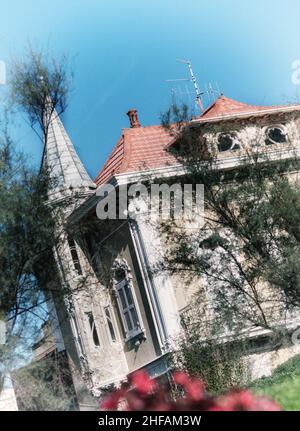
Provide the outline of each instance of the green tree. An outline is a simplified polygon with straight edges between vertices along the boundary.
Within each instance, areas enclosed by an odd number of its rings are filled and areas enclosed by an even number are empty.
[[[76,407],[75,395],[69,368],[63,367],[58,358],[53,356],[37,362],[33,362],[26,366],[13,372],[11,378],[18,402],[18,406],[19,410],[34,411],[49,411],[74,410]]]
[[[56,110],[57,115],[61,115],[67,108],[72,74],[70,70],[67,56],[62,56],[58,59],[50,56],[48,52],[34,50],[29,46],[25,52],[24,59],[14,61],[11,67],[11,78],[10,82],[12,99],[16,106],[18,107],[25,113],[30,125],[41,138],[46,143],[49,125],[52,114]]]
[[[169,243],[169,252],[163,269],[190,276],[192,283],[196,277],[202,279],[202,287],[196,295],[191,306],[194,310],[193,318],[188,321],[186,329],[193,336],[205,333],[208,341],[217,335],[233,333],[237,335],[254,327],[266,329],[283,338],[287,334],[286,319],[300,308],[300,205],[299,162],[294,145],[298,141],[291,136],[291,142],[284,144],[284,150],[289,150],[289,158],[283,156],[283,146],[275,148],[262,144],[258,136],[248,136],[248,148],[234,151],[239,163],[229,168],[222,168],[215,148],[211,146],[206,138],[208,132],[215,133],[221,130],[214,126],[192,124],[187,110],[172,106],[168,112],[162,115],[162,123],[174,139],[169,149],[186,169],[185,183],[204,184],[204,221],[201,229],[186,229],[184,225],[180,228],[172,221],[163,223],[161,227]],[[189,341],[191,359],[197,357],[200,361],[203,344],[196,346],[189,338],[182,344],[186,352]],[[228,133],[233,125],[223,125],[221,132]],[[204,290],[206,299],[204,308],[203,295]],[[203,307],[210,317],[204,316]],[[220,340],[214,346],[220,346]],[[198,371],[202,364],[198,363]]]
[[[13,122],[13,113],[6,110],[0,125],[0,182],[0,311],[5,317],[7,329],[6,345],[0,347],[1,372],[12,370],[29,361],[28,352],[33,341],[36,337],[44,320],[48,318],[46,304],[49,292],[53,297],[61,297],[68,293],[68,286],[61,287],[52,251],[60,243],[65,227],[64,213],[66,208],[74,197],[70,196],[64,200],[49,200],[49,190],[55,188],[57,180],[45,165],[39,169],[33,167],[25,156],[17,151],[10,135]],[[58,116],[66,109],[69,89],[69,76],[65,57],[59,61],[49,59],[47,55],[29,49],[25,61],[13,62],[12,67],[11,92],[14,105],[25,113],[30,123],[45,145],[51,116],[55,111]]]
[[[186,271],[203,277],[213,296],[215,318],[219,316],[229,324],[242,319],[244,323],[269,328],[277,325],[277,319],[272,319],[284,306],[284,311],[296,308],[300,305],[300,279],[299,275],[300,261],[300,194],[299,179],[294,173],[299,171],[299,161],[291,144],[289,158],[283,158],[281,149],[277,149],[276,160],[268,155],[269,147],[259,147],[259,142],[255,139],[251,144],[252,150],[236,153],[240,159],[238,165],[230,169],[219,169],[217,163],[217,154],[209,149],[202,130],[183,121],[177,110],[173,110],[163,117],[163,124],[175,135],[174,144],[169,148],[183,164],[187,172],[185,181],[204,185],[204,226],[196,232],[191,233],[183,228],[180,235],[176,230],[176,239],[168,260],[169,269],[176,271]],[[163,226],[172,242],[174,224],[170,223]],[[178,123],[175,130],[169,126],[172,115],[176,118],[171,123]]]

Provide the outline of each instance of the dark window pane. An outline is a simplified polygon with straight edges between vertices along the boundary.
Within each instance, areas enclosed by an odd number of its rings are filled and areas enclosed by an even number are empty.
[[[133,329],[129,314],[127,313],[129,312],[125,312],[124,315],[126,322],[128,330],[131,331]]]
[[[131,308],[133,309],[130,309],[130,311],[133,323],[135,328],[139,327],[139,323],[137,314],[135,308]]]
[[[125,285],[125,289],[124,287],[125,291],[126,297],[129,305],[133,304],[133,300],[131,291],[129,286],[127,285]]]
[[[286,142],[286,135],[283,130],[278,127],[275,127],[268,129],[267,134],[266,144],[269,145],[271,145],[275,143],[282,143]]]
[[[113,326],[111,321],[108,321],[108,325],[110,333],[112,340],[112,341],[116,341],[116,337]]]
[[[94,318],[92,313],[90,312],[91,313],[87,313],[90,327],[93,340],[95,346],[100,346],[99,338],[98,335],[97,330],[95,324]]]
[[[218,138],[218,149],[221,153],[223,151],[236,150],[240,148],[240,147],[235,134],[220,134]]]
[[[119,269],[116,270],[115,275],[115,279],[118,283],[119,282],[125,279],[125,272],[124,270],[119,268]]]
[[[94,325],[93,332],[93,339],[95,346],[100,346],[100,344],[97,331],[95,326]]]
[[[122,289],[119,289],[119,296],[121,301],[122,307],[123,309],[127,308],[127,304],[125,298],[124,293]]]
[[[218,147],[219,151],[226,151],[230,150],[231,147],[233,143],[232,137],[231,136],[226,134],[223,134],[219,136],[218,141]]]
[[[75,269],[79,275],[82,275],[82,269],[80,264],[79,257],[77,251],[75,242],[72,238],[68,238],[68,243],[72,259],[73,263]]]

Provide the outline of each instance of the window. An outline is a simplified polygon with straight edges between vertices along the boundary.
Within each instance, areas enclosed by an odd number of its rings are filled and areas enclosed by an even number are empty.
[[[109,306],[108,306],[104,308],[106,320],[110,335],[112,341],[115,342],[116,340],[116,334],[114,329],[114,325],[113,324],[111,311]]]
[[[283,143],[287,142],[287,137],[286,132],[283,127],[279,126],[275,126],[277,127],[269,127],[266,131],[266,137],[265,141],[266,145],[270,145]]]
[[[274,345],[275,347],[274,341],[271,336],[265,335],[267,336],[259,336],[255,338],[247,340],[247,347],[249,352],[256,352],[268,350],[273,346],[274,349]]]
[[[99,347],[100,345],[97,329],[95,323],[94,317],[92,312],[87,312],[86,314],[88,321],[93,341],[95,347]]]
[[[72,259],[74,267],[78,275],[82,275],[82,270],[75,242],[72,238],[68,237],[68,243]]]
[[[83,347],[77,322],[75,315],[71,315],[70,320],[71,326],[73,331],[75,342],[76,344],[80,355],[83,355]]]
[[[118,304],[124,327],[126,335],[126,340],[133,337],[142,331],[135,302],[132,293],[128,280],[126,280],[125,273],[122,269],[116,274],[117,282],[115,286],[117,295]]]
[[[240,148],[240,146],[237,138],[235,133],[221,133],[218,137],[218,150],[221,152],[225,151],[236,150]]]

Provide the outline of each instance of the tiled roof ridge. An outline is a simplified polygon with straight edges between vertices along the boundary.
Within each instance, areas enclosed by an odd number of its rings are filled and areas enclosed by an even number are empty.
[[[212,103],[200,116],[196,118],[196,121],[199,120],[204,123],[206,119],[221,118],[227,116],[242,114],[259,113],[263,111],[273,111],[295,106],[299,106],[299,104],[273,105],[254,105],[241,102],[235,100],[227,97],[223,94]]]

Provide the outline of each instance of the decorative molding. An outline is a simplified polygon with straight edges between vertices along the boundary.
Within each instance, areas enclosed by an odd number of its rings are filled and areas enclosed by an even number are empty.
[[[120,311],[120,313],[126,336],[125,341],[126,342],[130,343],[130,347],[138,347],[141,343],[141,339],[146,339],[146,332],[143,323],[142,317],[139,308],[139,306],[135,291],[132,280],[132,272],[130,267],[128,263],[124,258],[120,259],[116,258],[112,266],[112,271],[113,275],[112,284],[113,291],[116,296],[116,298]],[[132,334],[126,334],[126,327],[122,312],[122,307],[119,301],[116,285],[118,284],[118,280],[115,278],[117,270],[122,270],[125,276],[125,280],[129,287],[132,295],[133,299],[134,306],[138,317],[139,326],[139,330],[134,331]]]
[[[112,272],[114,277],[115,275],[118,270],[123,270],[124,272],[126,281],[128,282],[131,288],[132,288],[132,276],[131,269],[127,261],[123,257],[122,259],[116,258],[118,259],[115,259],[112,266]],[[114,278],[113,278],[112,282],[114,287],[117,282],[118,281]]]

